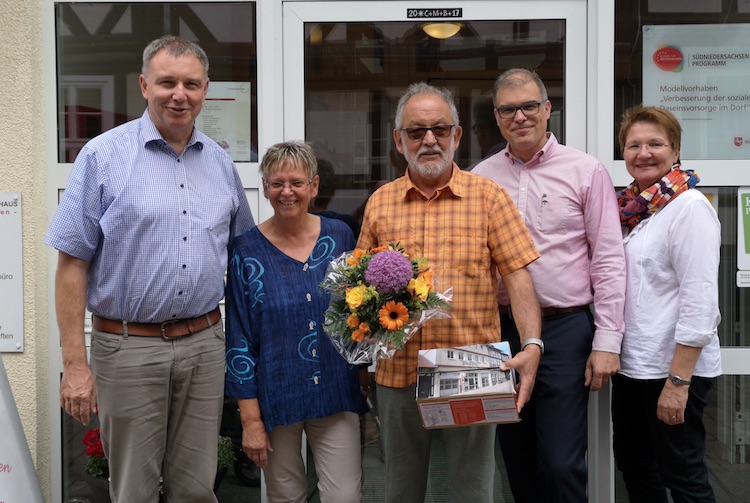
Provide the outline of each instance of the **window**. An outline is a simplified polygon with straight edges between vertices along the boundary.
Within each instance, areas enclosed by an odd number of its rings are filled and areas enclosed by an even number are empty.
[[[57,34],[58,118],[58,162],[72,162],[85,142],[106,130],[142,115],[146,105],[137,83],[142,64],[142,52],[147,44],[167,31],[198,43],[207,54],[210,63],[209,76],[214,88],[221,89],[220,83],[246,83],[248,93],[246,111],[250,117],[236,117],[227,129],[244,131],[243,138],[234,138],[230,149],[242,141],[246,147],[235,161],[257,161],[257,55],[255,20],[255,3],[228,3],[58,3],[55,7]],[[217,138],[204,126],[203,131],[217,141],[225,138]],[[209,84],[209,98],[213,91]]]

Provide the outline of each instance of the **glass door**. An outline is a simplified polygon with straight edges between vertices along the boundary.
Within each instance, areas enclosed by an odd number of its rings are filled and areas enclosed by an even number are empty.
[[[545,82],[553,105],[550,127],[561,142],[586,150],[586,2],[572,1],[418,2],[284,2],[284,138],[309,140],[324,163],[317,210],[350,215],[357,219],[368,196],[375,187],[402,174],[406,165],[392,142],[393,116],[397,100],[408,84],[423,81],[448,88],[455,94],[464,135],[455,160],[461,168],[467,168],[503,142],[492,117],[491,90],[497,75],[511,67],[535,68]]]
[[[492,89],[495,79],[505,70],[516,67],[534,68],[545,82],[553,108],[549,127],[561,142],[586,151],[587,147],[587,42],[586,31],[587,9],[585,0],[553,1],[518,1],[406,2],[395,1],[319,2],[287,2],[283,3],[284,105],[284,139],[304,139],[312,144],[321,163],[321,185],[314,212],[329,212],[352,223],[356,230],[368,195],[381,184],[402,175],[407,165],[392,141],[393,119],[398,98],[410,83],[423,81],[450,89],[455,95],[464,133],[455,160],[463,170],[505,145],[492,115]],[[383,465],[379,448],[376,414],[368,414],[363,429],[364,502],[383,500]],[[450,497],[440,470],[445,468],[438,441],[434,445],[427,502],[449,501]],[[495,502],[508,502],[512,500],[502,465],[496,474]],[[594,469],[603,473],[604,487],[596,486],[609,495],[610,454],[606,451],[603,464],[592,462]]]

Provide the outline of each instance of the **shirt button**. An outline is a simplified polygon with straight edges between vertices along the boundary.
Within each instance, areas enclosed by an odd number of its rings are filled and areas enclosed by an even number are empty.
[[[307,301],[310,302],[312,301],[312,297],[310,293],[307,293],[306,296]]]

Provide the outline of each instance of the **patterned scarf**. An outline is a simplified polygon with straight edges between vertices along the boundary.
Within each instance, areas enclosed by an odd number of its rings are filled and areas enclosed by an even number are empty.
[[[623,226],[627,227],[628,232],[634,228],[641,221],[647,219],[683,192],[695,186],[700,180],[699,176],[692,170],[680,170],[680,163],[676,163],[666,175],[651,186],[639,192],[639,189],[635,181],[618,194],[618,203],[620,210],[620,219]]]

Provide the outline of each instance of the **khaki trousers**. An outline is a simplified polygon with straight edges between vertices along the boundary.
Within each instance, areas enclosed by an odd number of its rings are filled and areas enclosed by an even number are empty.
[[[110,468],[110,494],[113,503],[157,503],[161,476],[166,503],[216,503],[213,488],[217,467],[217,442],[223,403],[225,352],[223,326],[221,322],[189,336],[167,340],[157,337],[126,336],[93,331],[90,361],[95,377],[102,443]]]
[[[313,456],[318,479],[321,503],[358,503],[361,499],[361,487],[362,479],[359,416],[352,412],[342,412],[329,416],[277,427],[270,433],[270,440],[273,451],[269,455],[268,464],[264,472],[267,486],[268,503],[306,503],[308,483],[302,456],[302,431],[306,433]]]

